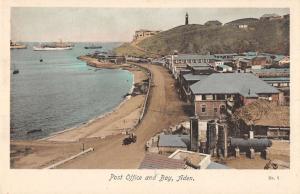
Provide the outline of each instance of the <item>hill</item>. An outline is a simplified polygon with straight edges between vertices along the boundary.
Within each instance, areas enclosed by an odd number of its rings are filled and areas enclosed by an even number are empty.
[[[224,25],[232,25],[247,24],[251,24],[255,23],[259,21],[259,19],[255,18],[242,18],[244,19],[240,19],[229,22]]]
[[[145,39],[136,44],[126,43],[115,49],[115,52],[119,54],[136,54],[136,56],[144,56],[148,54],[158,53],[162,55],[166,55],[172,53],[175,49],[181,53],[195,53],[204,54],[209,52],[212,53],[231,53],[235,52],[239,53],[243,52],[252,51],[265,52],[277,54],[289,54],[289,20],[285,19],[266,21],[264,21],[248,18],[246,20],[250,19],[251,23],[247,29],[240,29],[232,25],[214,26],[208,26],[196,24],[182,25],[160,33]],[[232,23],[243,22],[243,20],[237,20]]]

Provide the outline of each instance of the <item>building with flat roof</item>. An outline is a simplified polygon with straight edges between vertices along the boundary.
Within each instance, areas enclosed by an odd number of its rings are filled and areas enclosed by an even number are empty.
[[[233,68],[227,65],[221,64],[223,65],[218,65],[216,66],[216,70],[219,72],[232,72],[233,70]]]
[[[217,119],[224,115],[228,113],[232,115],[232,111],[236,108],[250,103],[258,99],[266,99],[277,103],[280,101],[279,97],[279,91],[254,75],[249,73],[223,73],[219,74],[211,74],[206,78],[190,86],[193,98],[192,96],[194,102],[195,112],[199,117],[201,119]]]
[[[133,37],[133,41],[141,40],[152,36],[157,34],[162,31],[158,31],[160,30],[155,31],[143,29],[135,31],[135,33]]]
[[[159,136],[158,143],[158,147],[159,153],[163,154],[166,153],[173,153],[175,150],[180,149],[187,150],[188,148],[189,142],[190,140],[189,135],[177,135],[169,134],[171,135],[162,134],[160,135]]]
[[[291,86],[289,85],[290,83],[290,78],[288,77],[265,77],[260,79],[262,79],[262,80],[275,87],[279,89],[279,88],[283,88]]]
[[[189,54],[179,54],[177,55],[171,55],[169,59],[167,67],[172,73],[175,79],[178,79],[179,75],[181,70],[186,69],[188,65],[191,65],[199,63],[206,63],[213,67],[215,59],[214,55],[207,55]]]
[[[196,169],[206,169],[211,162],[211,156],[207,154],[193,152],[191,151],[182,150],[178,149],[172,154],[168,157],[174,159],[183,160],[187,163],[189,168]]]
[[[228,53],[226,54],[214,54],[215,58],[217,59],[228,60],[232,60],[234,56],[235,57],[239,55],[236,53]]]
[[[271,61],[267,59],[270,57],[259,55],[247,55],[245,56],[235,57],[235,64],[236,68],[244,70],[249,69],[250,69],[254,66],[259,66],[264,67],[269,66],[271,65]]]
[[[288,77],[264,77],[260,79],[264,80],[267,83],[275,87],[280,91],[283,93],[283,96],[284,100],[280,103],[283,105],[289,105],[290,99],[290,78]]]

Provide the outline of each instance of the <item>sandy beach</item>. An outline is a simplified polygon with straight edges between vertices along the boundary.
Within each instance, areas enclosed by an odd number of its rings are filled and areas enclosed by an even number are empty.
[[[142,109],[145,102],[145,94],[140,94],[142,95],[130,96],[125,97],[123,101],[115,108],[113,110],[87,122],[87,123],[80,126],[58,132],[40,140],[54,141],[65,142],[75,142],[81,139],[86,138],[105,138],[106,136],[119,134],[127,130],[131,130],[138,124]],[[87,64],[92,66],[98,68],[122,69],[130,71],[134,76],[134,85],[143,84],[143,80],[147,79],[146,73],[139,68],[128,64],[120,65],[103,64],[92,58],[84,56],[80,57],[80,59],[87,62]]]
[[[160,66],[144,64],[137,64],[137,66],[148,69],[152,74],[153,78],[151,82],[151,86],[148,101],[148,107],[143,119],[140,123],[134,130],[137,135],[137,143],[127,146],[122,146],[122,141],[125,136],[124,134],[109,135],[104,138],[96,138],[111,132],[113,128],[118,132],[117,125],[123,128],[124,124],[123,119],[127,119],[135,114],[133,110],[138,106],[139,102],[133,102],[134,99],[139,100],[141,106],[143,95],[138,95],[133,97],[121,105],[119,109],[109,116],[95,121],[81,128],[57,135],[47,140],[35,141],[11,141],[11,168],[42,168],[60,161],[78,153],[82,151],[83,145],[86,149],[92,147],[94,151],[85,155],[68,162],[59,168],[98,168],[137,168],[145,153],[144,147],[149,138],[160,131],[187,119],[189,115],[188,114],[189,105],[180,101],[176,92],[174,80],[166,69]],[[144,80],[145,76],[141,71],[137,71],[142,77],[135,75],[135,82]],[[128,113],[131,109],[131,114]]]

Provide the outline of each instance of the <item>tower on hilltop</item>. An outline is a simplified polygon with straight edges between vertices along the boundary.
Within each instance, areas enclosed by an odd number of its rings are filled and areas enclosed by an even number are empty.
[[[189,24],[188,17],[188,13],[186,13],[185,18],[185,25],[188,25]]]

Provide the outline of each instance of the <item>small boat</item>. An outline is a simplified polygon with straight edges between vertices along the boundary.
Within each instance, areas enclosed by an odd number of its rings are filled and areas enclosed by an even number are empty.
[[[32,129],[34,130],[30,130],[25,133],[28,134],[39,132],[42,132],[42,129]]]
[[[100,49],[103,47],[100,45],[89,45],[91,46],[86,46],[83,48],[88,49]]]
[[[27,47],[27,46],[22,44],[11,41],[10,42],[10,49],[26,49]]]
[[[16,68],[14,71],[13,69],[13,74],[18,74],[19,72],[18,68],[17,70]]]

